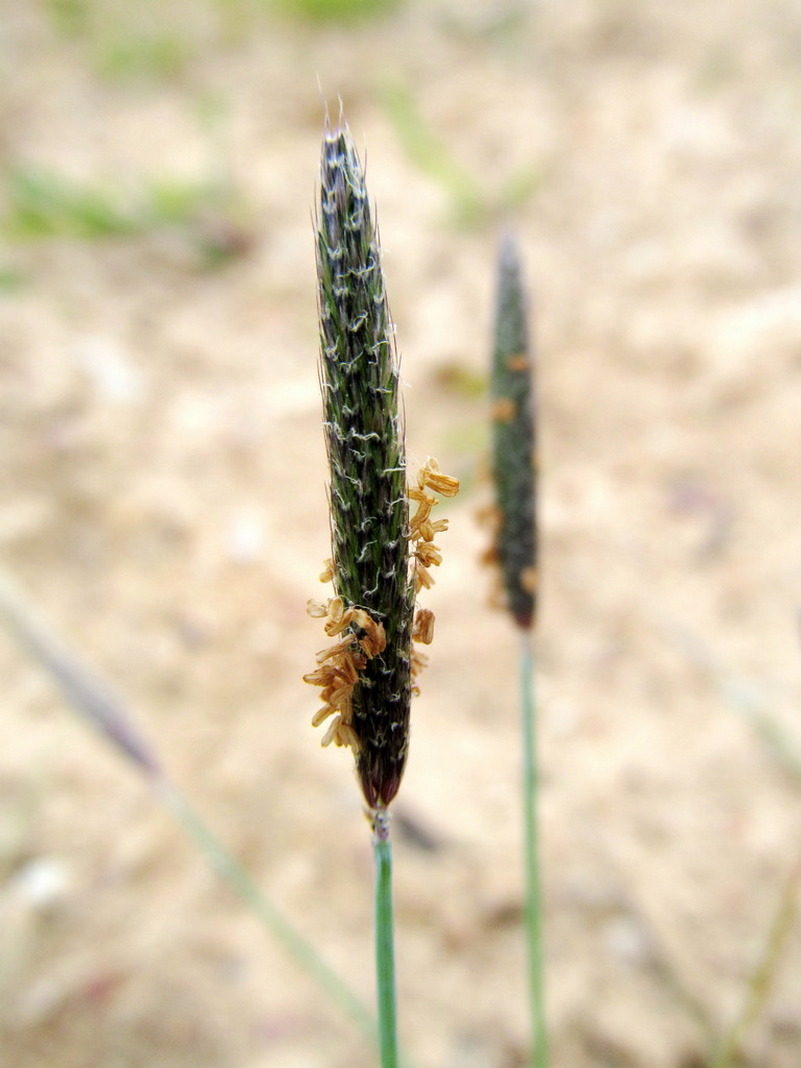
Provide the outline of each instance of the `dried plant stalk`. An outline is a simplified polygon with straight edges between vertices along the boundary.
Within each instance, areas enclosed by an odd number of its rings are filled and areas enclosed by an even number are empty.
[[[535,418],[532,366],[521,266],[515,240],[508,234],[501,244],[498,265],[498,282],[492,374],[493,478],[495,488],[497,533],[494,552],[501,569],[508,607],[517,624],[525,630],[533,626],[536,609],[537,563]]]

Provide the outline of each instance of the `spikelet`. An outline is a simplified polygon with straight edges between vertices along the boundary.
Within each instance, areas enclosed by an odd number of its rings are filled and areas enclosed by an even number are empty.
[[[490,555],[500,568],[507,607],[518,626],[525,629],[532,627],[535,619],[537,590],[536,455],[533,373],[521,268],[516,243],[511,235],[505,235],[499,253],[494,345],[491,382],[493,435],[492,472],[495,491],[495,507],[493,511],[494,543]]]
[[[325,438],[330,472],[331,558],[320,579],[333,582],[335,596],[326,602],[309,602],[309,613],[325,620],[326,633],[338,641],[318,655],[318,667],[303,678],[321,687],[324,704],[313,719],[315,725],[330,720],[323,742],[352,747],[362,790],[370,810],[387,806],[398,791],[407,756],[411,697],[422,658],[413,649],[413,625],[420,641],[431,640],[434,617],[414,620],[415,590],[431,583],[428,569],[442,560],[432,538],[447,525],[429,521],[434,492],[450,496],[458,490],[458,481],[440,473],[435,461],[429,460],[418,478],[416,489],[407,494],[404,431],[399,412],[399,365],[384,287],[377,231],[366,192],[362,168],[347,127],[326,128],[322,151],[320,201],[317,222],[318,303],[321,345],[320,373]],[[410,522],[410,502],[418,507]]]

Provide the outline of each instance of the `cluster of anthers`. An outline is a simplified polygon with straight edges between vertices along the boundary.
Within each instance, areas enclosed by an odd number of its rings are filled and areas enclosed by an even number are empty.
[[[311,616],[326,619],[325,631],[328,636],[344,635],[335,644],[317,654],[318,668],[303,676],[305,682],[322,687],[321,699],[325,702],[312,719],[312,726],[318,726],[330,716],[334,716],[321,742],[324,747],[334,742],[339,746],[349,745],[358,751],[359,739],[352,725],[352,694],[368,659],[380,654],[386,648],[386,636],[383,624],[375,619],[364,609],[356,607],[346,607],[341,597],[336,597],[324,602],[309,599],[306,612]],[[320,577],[322,581],[330,581],[332,574],[330,562],[326,562],[326,566]],[[353,626],[361,631],[363,636],[357,639]]]
[[[459,491],[459,480],[440,472],[437,461],[430,456],[418,474],[417,486],[408,490],[409,499],[417,504],[417,509],[410,521],[410,540],[413,544],[415,592],[432,586],[434,581],[428,570],[430,566],[438,566],[442,560],[442,553],[434,543],[434,536],[448,529],[448,519],[431,521],[431,509],[439,502],[426,490],[431,490],[445,497],[454,497]]]
[[[317,653],[317,669],[303,676],[305,682],[322,687],[321,698],[324,704],[311,719],[315,728],[333,716],[322,740],[322,745],[350,746],[358,753],[360,741],[352,721],[352,695],[368,660],[382,653],[386,647],[385,627],[364,608],[346,605],[340,596],[323,602],[311,598],[307,603],[307,613],[312,617],[325,619],[325,633],[331,637],[341,636],[335,644]],[[431,520],[431,511],[438,501],[429,491],[453,498],[459,491],[459,480],[441,473],[436,460],[429,457],[417,476],[417,486],[408,489],[408,498],[416,504],[415,514],[410,518],[409,539],[412,546],[414,591],[432,587],[434,580],[428,569],[441,563],[442,555],[433,538],[448,528],[447,519]],[[428,609],[416,608],[412,628],[413,643],[431,644],[434,632],[434,613]],[[427,658],[413,644],[410,656],[412,683],[427,662]],[[334,573],[333,562],[328,559],[319,579],[323,582],[331,581]],[[418,693],[418,687],[413,684],[413,693]]]

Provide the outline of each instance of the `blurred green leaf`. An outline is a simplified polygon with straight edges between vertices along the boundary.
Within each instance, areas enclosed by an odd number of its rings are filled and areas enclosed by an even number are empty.
[[[139,235],[169,228],[180,228],[186,231],[207,266],[217,266],[245,252],[250,245],[250,237],[236,193],[229,184],[216,181],[194,182],[151,180],[123,189],[71,179],[45,168],[22,165],[11,171],[7,179],[6,210],[0,225],[7,236],[20,240],[31,240],[58,237],[93,239]]]
[[[441,187],[450,201],[453,218],[458,226],[468,229],[477,229],[493,221],[523,204],[540,187],[542,175],[534,166],[528,166],[511,175],[495,192],[477,178],[450,153],[443,139],[436,134],[427,122],[412,92],[402,84],[395,83],[385,86],[381,97],[386,113],[404,151],[412,163]]]
[[[457,218],[466,225],[474,225],[482,221],[486,214],[486,201],[482,190],[474,177],[451,156],[444,143],[428,125],[411,91],[401,84],[395,83],[386,86],[382,93],[382,103],[403,149],[411,161],[423,172],[444,188],[452,203]]]
[[[145,34],[131,32],[103,43],[97,47],[94,62],[98,74],[103,77],[116,80],[135,79],[162,79],[176,76],[186,68],[191,58],[191,50],[187,38],[177,33],[165,32]]]
[[[86,30],[89,18],[87,0],[46,0],[45,6],[55,26],[62,32],[70,36],[76,36]]]
[[[121,199],[100,188],[72,181],[46,169],[34,167],[19,167],[11,171],[8,178],[8,206],[4,221],[4,229],[12,236],[26,238],[53,236],[101,237],[116,234],[128,234],[136,232],[140,228],[130,210],[122,204]]]
[[[27,282],[25,275],[21,272],[11,267],[0,266],[0,295],[7,295],[15,292],[25,286]]]
[[[297,16],[314,22],[347,22],[385,15],[398,6],[401,0],[271,0],[272,8],[281,14]]]

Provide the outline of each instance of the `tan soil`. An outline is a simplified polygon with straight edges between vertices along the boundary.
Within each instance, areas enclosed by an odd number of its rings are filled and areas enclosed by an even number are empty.
[[[522,168],[535,168],[541,183],[516,216],[537,308],[543,464],[544,588],[539,643],[543,861],[554,1068],[687,1068],[705,1063],[710,1037],[737,1018],[787,883],[797,893],[801,788],[736,703],[763,710],[800,750],[801,290],[801,8],[789,0],[407,3],[389,17],[348,31],[281,20],[245,3],[101,5],[77,37],[59,31],[45,2],[4,0],[0,17],[0,146],[6,166],[39,163],[77,179],[120,184],[227,173],[249,207],[246,253],[218,270],[203,269],[187,231],[163,229],[143,237],[6,243],[0,264],[25,280],[1,296],[0,559],[59,633],[127,699],[167,769],[282,908],[368,1001],[372,998],[371,851],[348,753],[324,751],[309,724],[317,694],[299,680],[325,639],[304,611],[328,548],[318,388],[311,214],[321,126],[320,92],[343,99],[379,208],[388,284],[403,357],[411,466],[433,453],[465,486],[446,513],[445,562],[425,603],[437,613],[437,636],[414,715],[412,761],[396,808],[437,844],[431,852],[397,829],[396,890],[401,1026],[409,1048],[425,1068],[512,1068],[526,1063],[527,1023],[522,946],[516,644],[510,623],[491,609],[476,513],[485,502],[486,397],[472,386],[485,376],[497,227],[454,228],[452,195],[405,156],[383,102],[387,86],[405,84],[443,145],[492,197]],[[3,636],[0,772],[0,1063],[17,1068],[342,1068],[375,1064],[370,1048],[208,869],[133,771],[73,717],[48,680]],[[801,1061],[801,930],[792,927],[745,1045],[749,1066],[795,1068]],[[96,71],[110,34],[154,31],[185,32],[189,59],[175,77],[115,80]]]

